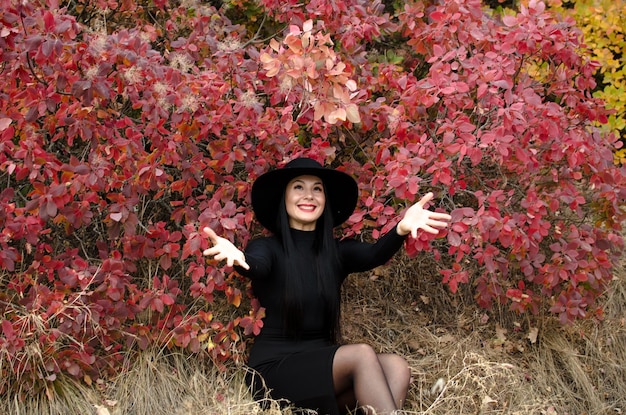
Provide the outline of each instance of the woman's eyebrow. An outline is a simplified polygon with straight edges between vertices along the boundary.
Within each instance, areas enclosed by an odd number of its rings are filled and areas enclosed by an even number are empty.
[[[305,181],[301,179],[294,179],[292,183],[303,183],[303,185]],[[322,185],[323,187],[323,181],[319,180],[314,182],[313,185]]]

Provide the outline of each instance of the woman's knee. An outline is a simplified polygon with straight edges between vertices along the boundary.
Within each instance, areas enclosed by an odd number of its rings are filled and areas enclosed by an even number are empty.
[[[367,373],[374,369],[376,365],[380,366],[376,353],[371,347],[365,344],[351,344],[341,346],[336,353],[333,362],[333,379],[336,392],[341,393],[352,388],[354,379],[361,374]]]
[[[362,343],[357,344],[353,344],[341,346],[337,354],[341,356],[341,359],[345,362],[350,362],[349,365],[354,367],[358,367],[366,365],[372,365],[379,364],[378,360],[378,356],[374,349],[370,345]]]
[[[409,384],[411,375],[410,367],[406,359],[400,355],[392,354],[383,354],[379,356],[379,360],[385,372],[387,377],[393,377],[399,380],[400,382]]]
[[[390,360],[391,360],[393,366],[399,369],[403,369],[406,373],[410,373],[410,369],[407,360],[403,357],[399,355],[395,354],[391,354],[390,356]]]
[[[354,349],[355,357],[363,364],[378,364],[378,355],[374,349],[370,345],[363,343],[354,344]]]

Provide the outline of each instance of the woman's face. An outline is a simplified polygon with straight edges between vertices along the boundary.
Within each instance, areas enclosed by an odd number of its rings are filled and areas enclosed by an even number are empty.
[[[290,227],[298,230],[311,231],[315,229],[316,223],[322,214],[325,206],[325,194],[323,184],[320,178],[310,175],[303,175],[293,179],[287,184],[285,198],[286,210],[289,217],[289,221]]]

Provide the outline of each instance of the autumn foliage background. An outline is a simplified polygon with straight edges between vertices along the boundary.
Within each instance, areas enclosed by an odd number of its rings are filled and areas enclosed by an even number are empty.
[[[202,356],[218,366],[244,362],[247,345],[262,327],[263,308],[253,299],[246,283],[230,269],[201,257],[208,240],[199,232],[206,225],[241,246],[261,231],[249,206],[250,185],[259,175],[301,154],[350,173],[358,180],[361,197],[356,211],[340,232],[345,236],[373,239],[390,229],[404,206],[431,190],[437,196],[433,208],[452,212],[453,224],[441,238],[423,235],[406,243],[409,265],[431,258],[429,274],[452,295],[469,297],[488,316],[505,309],[523,317],[515,328],[534,342],[551,320],[565,326],[580,320],[602,320],[604,295],[612,283],[621,253],[626,181],[619,157],[624,128],[620,97],[607,107],[606,88],[624,88],[622,81],[598,84],[600,64],[592,55],[567,7],[550,11],[541,1],[488,5],[474,0],[404,2],[348,0],[278,1],[22,1],[1,0],[0,201],[0,394],[20,398],[42,391],[53,394],[55,382],[68,377],[92,386],[118,375],[138,351],[159,347]]]

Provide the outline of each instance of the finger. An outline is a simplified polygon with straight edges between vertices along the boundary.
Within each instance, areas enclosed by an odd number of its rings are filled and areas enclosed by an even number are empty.
[[[242,259],[237,261],[238,265],[247,270],[251,269],[245,260],[246,259]]]
[[[208,227],[204,227],[203,230],[203,231],[208,237],[211,241],[216,242],[218,237],[214,230],[212,228]]]
[[[203,251],[202,252],[203,255],[210,255],[214,256],[225,250],[222,249],[217,247],[217,245],[210,248],[208,248]]]
[[[219,252],[221,253],[219,253],[213,257],[215,260],[220,261],[227,258],[227,255],[223,253]]]
[[[440,221],[434,220],[430,220],[426,222],[426,224],[431,226],[432,227],[441,228],[445,228],[447,227],[449,223],[447,222]]]
[[[426,232],[431,234],[435,234],[435,235],[439,233],[439,229],[436,229],[428,225],[424,225],[422,228],[422,230]]]
[[[432,234],[438,234],[439,230],[432,227],[426,224],[425,224],[418,227],[413,228],[411,231],[411,236],[416,239],[417,239],[418,235],[418,229],[420,229],[425,232]]]
[[[429,216],[430,216],[431,219],[439,219],[449,221],[452,219],[451,215],[441,212],[431,212]]]
[[[216,254],[220,252],[221,251],[217,248],[214,247],[206,249],[203,251],[203,255],[208,256],[216,255]]]
[[[426,205],[434,196],[435,195],[431,192],[428,192],[427,194],[423,196],[417,204],[422,207]]]

